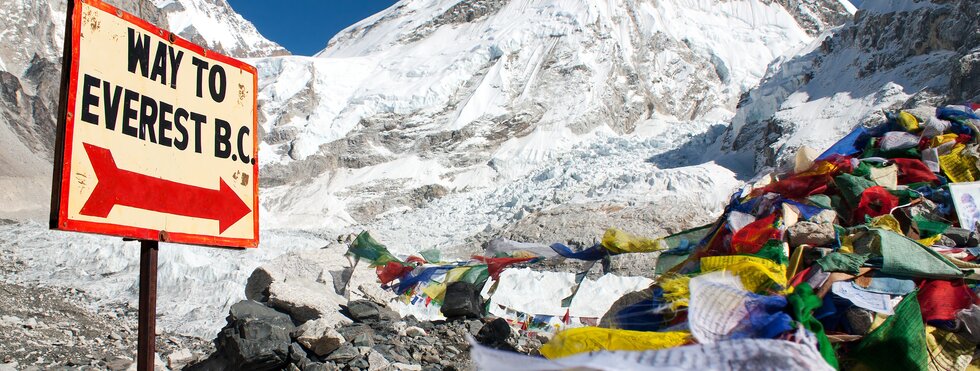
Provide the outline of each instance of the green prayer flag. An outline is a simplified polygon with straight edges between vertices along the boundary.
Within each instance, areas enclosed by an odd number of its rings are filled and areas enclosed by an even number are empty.
[[[860,267],[869,259],[870,255],[868,254],[850,254],[837,252],[833,252],[816,261],[816,262],[824,272],[842,272],[857,275],[860,273]]]
[[[857,167],[854,168],[851,174],[858,177],[866,178],[870,178],[871,166],[866,162],[859,162]]]
[[[669,250],[683,245],[692,246],[692,247],[696,245],[709,234],[714,226],[714,223],[686,230],[664,237],[663,243],[667,245]]]
[[[889,189],[888,192],[895,196],[899,199],[899,204],[902,205],[910,203],[912,200],[920,198],[922,196],[917,192],[910,189]]]
[[[903,299],[895,308],[895,314],[887,318],[879,327],[863,338],[856,348],[849,353],[846,364],[849,369],[900,370],[927,370],[929,362],[925,328],[922,318],[916,292],[912,292]]]
[[[794,320],[798,321],[806,329],[814,333],[818,341],[818,350],[824,359],[833,367],[839,369],[838,362],[834,351],[824,330],[822,323],[814,317],[813,312],[822,306],[823,300],[813,292],[813,288],[806,281],[795,287],[794,291],[786,297],[791,311],[790,314]]]
[[[820,207],[826,209],[833,209],[831,198],[829,196],[822,194],[818,194],[816,195],[812,195],[807,197],[807,201],[812,205]]]
[[[367,231],[362,231],[349,247],[347,252],[359,258],[370,261],[372,266],[378,266],[385,265],[389,262],[399,262],[401,261],[391,254],[386,247],[372,238]]]
[[[655,274],[663,274],[671,269],[687,260],[690,254],[676,255],[663,253],[658,256],[655,268]]]
[[[874,181],[864,178],[845,173],[835,177],[835,184],[846,201],[851,207],[855,207],[859,203],[861,195],[866,189],[877,185]]]
[[[426,262],[432,263],[439,262],[441,258],[441,254],[439,250],[435,249],[425,250],[420,252],[421,257],[426,260]]]
[[[881,273],[910,277],[927,278],[959,278],[964,276],[963,272],[954,264],[937,252],[903,235],[883,229],[871,228],[868,233],[877,238],[878,249],[883,258]]]
[[[912,219],[920,233],[920,238],[928,238],[945,232],[951,225],[943,222],[931,220],[921,215],[914,215]]]
[[[769,239],[759,251],[753,254],[743,254],[746,255],[753,256],[770,260],[778,264],[787,265],[789,258],[786,256],[782,241],[774,239]]]
[[[476,265],[469,269],[460,277],[459,281],[465,282],[473,284],[480,286],[489,278],[489,274],[487,266],[488,265],[482,264],[480,265]]]
[[[921,154],[916,147],[901,149],[894,149],[885,151],[878,148],[866,148],[864,152],[861,154],[861,158],[877,157],[890,158],[909,158],[916,159],[921,158]]]

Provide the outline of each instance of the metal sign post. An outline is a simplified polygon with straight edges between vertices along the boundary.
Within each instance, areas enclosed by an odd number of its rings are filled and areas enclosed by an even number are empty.
[[[157,262],[159,246],[157,241],[142,240],[141,246],[139,294],[138,327],[137,371],[153,371],[155,358],[155,333],[157,281]]]

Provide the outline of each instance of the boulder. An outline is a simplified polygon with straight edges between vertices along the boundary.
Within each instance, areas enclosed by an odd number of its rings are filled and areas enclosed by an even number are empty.
[[[473,284],[466,282],[458,281],[452,283],[447,287],[443,304],[441,308],[441,313],[448,318],[477,318],[481,317],[483,308],[480,296],[480,289]]]
[[[346,344],[330,353],[326,358],[327,361],[332,361],[340,363],[344,363],[348,362],[357,358],[361,355],[358,349],[348,344]]]
[[[175,370],[183,369],[187,365],[193,363],[196,359],[195,355],[191,351],[187,349],[181,349],[171,353],[167,357],[167,363],[169,368]]]
[[[227,324],[218,334],[215,340],[216,351],[204,361],[186,368],[190,370],[237,370],[241,369],[258,370],[276,370],[285,368],[289,358],[290,332],[295,328],[289,316],[253,300],[245,300],[233,305],[227,318]]]
[[[801,245],[820,246],[830,246],[836,241],[836,233],[831,223],[816,223],[805,221],[800,221],[788,229],[788,238],[790,246],[794,248]]]
[[[426,331],[423,329],[419,327],[415,326],[411,326],[406,328],[405,333],[407,336],[412,337],[419,337],[427,335]]]
[[[422,371],[422,366],[417,364],[395,363],[392,365],[396,370],[403,371]]]
[[[342,258],[343,248],[329,248],[328,249],[306,250],[293,253],[285,254],[255,269],[247,280],[245,291],[246,298],[258,301],[268,301],[270,294],[270,288],[273,283],[294,279],[313,280],[320,279],[331,288],[331,292],[336,295],[332,280],[333,276],[328,273],[333,270],[341,271],[348,265],[347,260]]]
[[[392,368],[391,363],[379,352],[373,349],[368,352],[367,360],[369,364],[368,371],[375,371],[388,370]]]
[[[347,306],[347,310],[350,315],[350,318],[356,321],[361,322],[367,320],[376,320],[380,319],[380,311],[378,305],[368,300],[358,300],[350,302]]]
[[[123,357],[114,357],[107,361],[105,367],[107,370],[114,371],[118,371],[127,370],[135,362],[129,358]]]
[[[345,337],[333,329],[333,324],[323,318],[306,322],[295,331],[296,341],[304,347],[319,356],[324,356],[331,353],[342,345],[346,343]]]
[[[352,270],[348,260],[344,256],[346,249],[343,245],[332,245],[328,248],[290,252],[280,256],[255,269],[247,280],[245,290],[246,298],[262,302],[268,301],[271,294],[270,290],[273,284],[291,281],[313,281],[329,288],[319,295],[331,295],[336,302],[347,302],[345,295],[350,295],[352,299],[370,299],[376,302],[385,302],[395,296],[392,292],[381,289],[376,283],[377,277],[375,271],[363,264]]]
[[[302,323],[315,319],[321,318],[329,321],[332,325],[352,323],[352,321],[338,312],[341,308],[337,300],[339,296],[331,295],[332,288],[317,282],[307,280],[297,279],[284,282],[274,282],[269,288],[268,302],[270,306],[287,313],[296,321]]]
[[[477,342],[492,348],[511,351],[516,351],[514,347],[506,341],[510,337],[511,331],[510,326],[504,318],[497,318],[494,320],[489,322],[483,326],[476,337]]]
[[[375,330],[365,324],[356,324],[349,326],[345,326],[339,329],[338,330],[348,342],[355,346],[362,347],[369,347],[374,346],[374,339],[376,335]]]

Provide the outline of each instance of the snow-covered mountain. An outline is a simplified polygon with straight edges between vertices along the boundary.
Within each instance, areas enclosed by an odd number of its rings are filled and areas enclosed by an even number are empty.
[[[652,1],[478,0],[403,1],[342,31],[316,57],[285,57],[254,60],[259,69],[263,141],[261,148],[265,226],[353,231],[363,225],[400,244],[419,247],[421,241],[438,246],[471,245],[467,238],[516,228],[522,219],[575,203],[595,205],[558,213],[584,216],[615,203],[649,205],[645,199],[664,190],[672,179],[661,170],[674,164],[651,164],[644,160],[733,115],[739,97],[759,82],[771,61],[808,43],[816,34],[850,17],[839,1],[774,1],[740,0],[723,2],[691,0]],[[597,218],[579,233],[563,237],[588,241],[611,220],[638,225],[646,213],[637,213],[626,220]],[[713,194],[717,182],[735,184],[730,172],[719,168],[706,171],[708,183],[687,188]],[[608,148],[621,148],[624,137],[627,167],[596,168],[612,160]],[[671,208],[704,210],[709,202],[695,202],[690,208],[674,203]],[[632,189],[633,194],[604,198],[620,189]],[[572,163],[582,163],[583,174],[571,174]],[[647,227],[641,231],[660,234],[663,230]],[[676,143],[658,140],[674,136]]]
[[[850,19],[849,3],[836,0],[471,0],[405,0],[344,30],[314,57],[274,56],[283,50],[260,37],[248,23],[228,10],[224,0],[141,1],[123,3],[125,9],[228,54],[252,58],[260,73],[262,243],[258,251],[234,252],[163,244],[160,290],[161,327],[206,335],[238,297],[251,268],[289,249],[318,248],[334,235],[366,228],[400,254],[433,247],[470,253],[490,238],[502,235],[533,242],[590,241],[611,225],[651,237],[711,220],[740,184],[736,172],[710,161],[714,155],[724,165],[727,153],[710,149],[715,138],[727,132],[729,119],[748,109],[744,99],[763,78],[779,73],[778,61],[787,61],[826,31]],[[0,145],[0,185],[13,190],[2,195],[0,218],[46,215],[63,19],[64,3],[37,1],[13,4],[3,19],[19,20],[0,36],[14,40],[36,35],[21,51],[0,43],[1,90]],[[35,222],[0,227],[0,246],[26,263],[18,279],[81,287],[105,300],[135,299],[136,248],[102,237],[49,232]]]
[[[913,109],[921,105],[959,104],[980,101],[980,17],[980,2],[972,0],[926,1],[866,0],[852,21],[812,43],[796,57],[776,60],[763,82],[742,98],[736,115],[720,143],[723,149],[754,163],[756,171],[764,171],[784,163],[803,144],[822,151],[858,125],[884,121],[883,110]],[[932,116],[927,111],[922,117]]]
[[[231,8],[226,0],[150,0],[161,14],[161,18],[167,20],[157,24],[193,42],[224,54],[240,58],[277,56],[290,54],[283,47],[263,37],[254,26]],[[156,10],[152,7],[144,7]]]

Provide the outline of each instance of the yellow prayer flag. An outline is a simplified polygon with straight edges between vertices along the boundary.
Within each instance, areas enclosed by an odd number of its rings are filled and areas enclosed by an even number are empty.
[[[662,250],[666,248],[662,242],[662,239],[652,239],[635,236],[626,232],[613,228],[608,228],[602,239],[602,245],[611,252],[618,253],[652,252]]]
[[[564,330],[558,333],[547,343],[540,347],[539,352],[548,359],[554,359],[582,353],[605,350],[610,351],[640,351],[666,349],[686,344],[691,334],[687,332],[657,332],[637,331],[591,327],[578,327]]]

